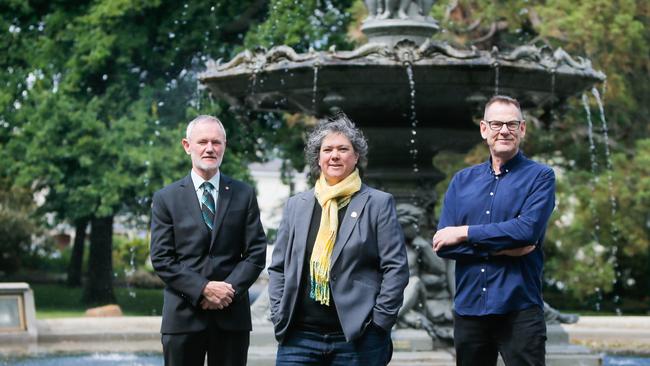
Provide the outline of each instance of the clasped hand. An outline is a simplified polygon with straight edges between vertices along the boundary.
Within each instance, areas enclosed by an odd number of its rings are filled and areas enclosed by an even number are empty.
[[[235,292],[231,284],[220,281],[210,281],[204,288],[202,293],[204,298],[202,300],[200,304],[201,308],[205,310],[213,310],[217,309],[220,310],[225,308],[232,303]]]

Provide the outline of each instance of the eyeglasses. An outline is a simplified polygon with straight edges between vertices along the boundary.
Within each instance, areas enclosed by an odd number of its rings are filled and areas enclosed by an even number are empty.
[[[509,131],[515,131],[520,125],[522,121],[516,120],[504,122],[502,121],[494,120],[492,121],[484,121],[490,128],[491,129],[495,131],[499,131],[502,129],[503,125],[507,125],[506,126]]]

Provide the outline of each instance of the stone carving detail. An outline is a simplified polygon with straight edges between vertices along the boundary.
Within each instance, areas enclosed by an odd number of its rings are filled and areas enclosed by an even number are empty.
[[[426,42],[419,47],[418,52],[424,58],[435,56],[437,54],[438,54],[458,59],[471,59],[481,57],[480,51],[473,46],[470,50],[460,50],[453,47],[448,44],[449,43],[431,40],[427,40]]]
[[[403,63],[407,62],[412,63],[428,58],[432,58],[437,55],[458,59],[471,59],[481,57],[481,53],[475,48],[468,50],[460,50],[453,47],[446,43],[442,42],[428,40],[418,48],[417,44],[409,40],[401,40],[394,47],[381,43],[368,43],[352,51],[331,52],[331,57],[336,59],[347,60],[361,59],[367,57],[380,57]]]
[[[422,20],[428,17],[435,0],[365,0],[365,3],[368,10],[368,19],[400,19],[405,20],[409,19]]]
[[[304,62],[316,58],[317,54],[313,52],[310,52],[306,54],[299,54],[291,47],[284,45],[276,46],[267,51],[265,48],[260,47],[256,48],[252,51],[246,50],[236,55],[232,60],[225,64],[217,66],[217,71],[224,71],[242,66],[242,65],[255,70],[262,70],[266,65],[276,63],[283,60],[294,62]]]
[[[352,51],[331,52],[331,57],[335,59],[344,60],[350,60],[359,59],[370,56],[376,56],[387,57],[391,53],[387,45],[383,43],[368,43],[359,47]]]
[[[553,58],[557,61],[558,66],[565,65],[574,68],[584,70],[591,69],[592,65],[590,60],[580,57],[576,57],[577,61],[572,58],[568,53],[561,48],[558,48],[553,54]]]
[[[453,342],[453,334],[452,301],[455,287],[453,280],[454,262],[445,260],[437,256],[432,249],[431,242],[427,238],[431,228],[426,227],[429,221],[425,210],[409,203],[401,203],[396,206],[399,221],[402,227],[407,245],[407,252],[410,274],[409,282],[404,292],[404,301],[398,315],[398,327],[424,329],[434,341],[449,343]]]
[[[532,45],[524,45],[516,48],[508,54],[499,54],[498,48],[494,47],[492,51],[492,55],[504,60],[513,62],[526,61],[538,63],[549,69],[555,69],[562,66],[567,66],[574,69],[583,70],[587,70],[592,68],[591,62],[587,59],[580,57],[573,58],[565,51],[561,47],[554,51],[550,48],[546,46],[539,48]]]
[[[490,51],[481,51],[473,47],[469,50],[457,49],[447,43],[433,40],[427,40],[419,47],[415,42],[405,39],[392,46],[384,43],[370,42],[352,51],[338,51],[331,49],[327,52],[317,52],[311,51],[304,54],[297,53],[293,48],[284,45],[274,47],[269,50],[258,48],[241,52],[227,63],[223,64],[211,60],[207,62],[208,69],[215,69],[220,72],[243,68],[257,72],[262,71],[265,67],[284,61],[296,64],[317,60],[321,63],[333,62],[337,60],[361,60],[366,58],[371,59],[388,60],[401,63],[415,63],[424,60],[442,57],[449,59],[482,61],[494,65],[502,61],[514,63],[534,63],[548,70],[555,70],[562,67],[585,71],[593,71],[590,60],[579,57],[573,58],[560,47],[554,51],[546,46],[539,48],[532,45],[526,45],[518,47],[508,53],[502,53],[495,47]]]

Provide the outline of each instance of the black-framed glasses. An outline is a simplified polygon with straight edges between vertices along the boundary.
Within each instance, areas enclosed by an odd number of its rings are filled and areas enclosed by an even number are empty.
[[[518,120],[514,120],[505,122],[503,121],[494,120],[492,121],[485,121],[485,122],[490,128],[491,129],[495,131],[499,131],[502,129],[503,125],[507,125],[506,126],[509,131],[515,131],[520,125],[522,121]]]

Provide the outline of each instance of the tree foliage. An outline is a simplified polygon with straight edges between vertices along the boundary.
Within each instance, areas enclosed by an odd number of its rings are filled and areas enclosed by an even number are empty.
[[[348,25],[351,19],[348,9],[354,1],[347,0],[271,0],[268,17],[258,27],[254,28],[247,34],[245,43],[248,48],[261,46],[266,48],[278,45],[289,45],[299,52],[305,52],[310,49],[323,50],[333,46],[341,48],[350,48],[351,44],[346,33]]]
[[[27,190],[8,187],[0,180],[0,239],[0,272],[3,274],[11,274],[20,268],[22,260],[32,252],[32,235],[38,235],[40,231],[39,226],[39,222],[34,218],[35,206],[31,193]]]
[[[42,212],[55,212],[60,220],[72,221],[82,218],[90,219],[92,227],[104,227],[117,213],[138,216],[149,212],[151,193],[188,172],[189,162],[179,145],[185,123],[199,113],[224,114],[220,106],[208,100],[206,95],[197,89],[196,72],[208,58],[228,57],[248,26],[261,16],[264,5],[259,1],[246,1],[217,4],[199,1],[182,3],[141,0],[143,1],[7,2],[0,5],[0,26],[10,32],[3,33],[0,42],[8,51],[1,56],[0,81],[6,86],[0,93],[0,143],[2,147],[2,177],[13,180],[13,184],[44,194],[46,199]],[[242,159],[248,158],[255,140],[239,138],[240,124],[226,116],[225,123],[232,141],[223,169],[239,178],[247,175]],[[112,276],[110,257],[112,231],[101,230],[101,235],[91,235],[91,253],[94,238],[101,256],[92,276],[108,282]],[[86,299],[90,303],[112,301],[107,285],[88,282]],[[100,276],[94,276],[98,268],[105,272]],[[238,139],[251,144],[238,144]]]

